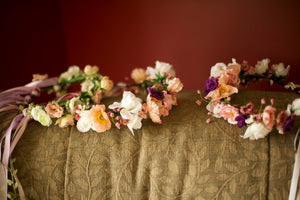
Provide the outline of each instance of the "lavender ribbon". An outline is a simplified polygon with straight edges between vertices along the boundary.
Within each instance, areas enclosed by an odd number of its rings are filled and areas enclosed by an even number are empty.
[[[27,125],[29,118],[24,116],[24,114],[18,114],[12,121],[10,125],[5,134],[1,136],[0,141],[0,162],[2,159],[2,163],[0,163],[0,182],[1,186],[0,193],[0,200],[7,200],[7,190],[8,168],[8,164],[10,155],[17,143],[21,137]],[[39,93],[39,89],[45,87],[51,86],[57,83],[58,79],[57,77],[52,78],[41,81],[32,82],[22,87],[13,88],[0,93],[0,112],[7,111],[7,110],[16,109],[17,106],[13,105],[9,105],[9,103],[16,103],[19,101],[24,101],[28,96],[30,101],[31,99],[29,95],[36,95]],[[20,182],[16,175],[14,177],[18,185],[18,188],[21,200],[25,200],[24,192]],[[3,156],[1,151],[2,143],[5,138]],[[16,130],[12,139],[12,144],[11,142],[12,130]]]
[[[289,200],[295,200],[296,198],[298,182],[300,169],[300,144],[298,144],[298,148],[296,153],[295,156],[295,160],[293,172],[292,179],[290,187]],[[300,128],[299,126],[297,133],[295,137],[294,144],[295,145],[294,147],[296,148],[296,143],[298,135],[299,135]]]
[[[5,178],[6,181],[8,178],[8,165],[10,153],[10,146],[11,134],[13,130],[17,127],[20,122],[24,117],[24,115],[23,114],[19,114],[14,118],[6,132],[1,138],[0,141],[0,147],[2,146],[2,142],[5,138],[4,148],[3,155],[3,157],[1,153],[1,147],[0,150],[0,159],[2,158],[2,164],[4,168]],[[5,183],[6,190],[5,194],[0,194],[1,195],[0,197],[6,200],[7,198],[7,186]]]

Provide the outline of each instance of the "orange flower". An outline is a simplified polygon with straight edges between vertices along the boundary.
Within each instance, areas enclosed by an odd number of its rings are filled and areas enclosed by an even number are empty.
[[[105,111],[105,105],[95,105],[89,112],[89,116],[88,116],[92,123],[92,128],[97,132],[103,132],[110,129],[111,127],[111,123],[107,114]]]
[[[149,116],[153,122],[157,123],[161,123],[161,121],[160,117],[164,112],[164,108],[162,104],[162,101],[158,100],[155,98],[150,96],[150,94],[148,94],[147,99],[147,108],[149,115]]]
[[[218,88],[208,93],[209,94],[205,97],[210,97],[214,100],[215,100],[227,97],[235,93],[238,93],[238,89],[235,87],[229,85],[225,85],[221,84],[217,87]]]

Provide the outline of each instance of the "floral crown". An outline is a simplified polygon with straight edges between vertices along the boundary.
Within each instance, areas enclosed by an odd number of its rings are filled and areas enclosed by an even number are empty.
[[[300,98],[295,99],[292,103],[288,105],[286,110],[281,111],[276,115],[277,110],[274,106],[274,100],[271,98],[270,105],[266,105],[265,99],[261,99],[261,106],[257,110],[252,102],[245,103],[238,105],[232,105],[230,102],[232,94],[238,93],[238,89],[240,85],[248,85],[250,82],[258,80],[267,80],[272,84],[275,82],[288,89],[293,90],[299,93],[299,86],[293,83],[283,84],[286,78],[290,68],[290,66],[284,67],[284,63],[274,64],[269,68],[270,59],[265,59],[258,61],[255,67],[251,66],[244,60],[241,64],[237,63],[235,59],[232,59],[232,62],[227,65],[223,63],[218,63],[211,67],[210,78],[205,81],[205,97],[203,97],[198,89],[201,98],[195,102],[199,105],[203,102],[207,102],[208,115],[217,118],[222,118],[230,124],[236,125],[240,128],[244,126],[248,126],[243,137],[244,139],[248,138],[251,140],[263,138],[271,132],[274,126],[280,134],[288,133],[292,128],[297,116],[300,116]],[[208,118],[206,122],[210,124],[211,118]]]
[[[126,125],[134,135],[134,129],[140,129],[142,125],[141,121],[149,116],[152,121],[156,123],[162,123],[161,117],[167,116],[172,107],[177,105],[176,94],[182,90],[183,86],[179,78],[175,78],[175,72],[171,65],[167,63],[157,61],[155,68],[151,67],[147,67],[147,69],[139,68],[134,69],[131,74],[134,83],[129,85],[118,84],[119,87],[114,87],[113,81],[107,76],[102,76],[99,72],[99,68],[95,66],[86,65],[83,71],[77,66],[71,66],[67,71],[62,73],[59,78],[49,79],[47,75],[34,74],[32,83],[26,86],[34,86],[26,93],[24,98],[25,102],[20,107],[25,116],[39,122],[44,126],[50,126],[55,119],[55,124],[62,128],[75,125],[80,132],[86,132],[91,129],[97,132],[103,132],[110,129],[112,122],[119,130],[122,125]],[[32,103],[28,104],[32,99],[32,95],[37,96],[41,91],[47,89],[49,93],[56,92],[57,99],[49,102],[44,106]],[[101,104],[102,96],[110,96],[116,93],[117,88],[121,88],[124,92],[121,102],[115,102],[108,106],[107,112],[105,105]],[[11,95],[18,92],[18,99],[11,99],[10,103],[17,102],[14,100],[21,100],[23,94],[16,90],[3,92],[0,96],[13,96]],[[69,87],[76,83],[80,83],[81,90],[78,92],[67,93]],[[146,94],[146,98],[144,101],[133,93]],[[1,104],[3,108],[9,102],[5,102]]]

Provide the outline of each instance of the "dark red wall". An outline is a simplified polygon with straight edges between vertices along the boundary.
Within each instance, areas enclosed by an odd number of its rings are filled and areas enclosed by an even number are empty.
[[[218,62],[230,63],[233,56],[238,61],[247,60],[254,65],[256,61],[266,57],[270,58],[273,63],[282,62],[291,65],[291,74],[289,80],[299,83],[300,67],[300,2],[296,0],[278,1],[274,0],[256,1],[214,1],[199,1],[155,0],[149,1],[142,0],[138,1],[52,1],[17,3],[0,3],[1,20],[0,41],[1,48],[0,63],[2,71],[1,88],[5,89],[30,82],[32,73],[44,73],[48,72],[52,75],[58,75],[70,65],[77,64],[83,68],[86,64],[99,65],[101,74],[110,76],[115,82],[122,81],[125,76],[129,76],[131,71],[135,67],[142,67],[153,66],[156,60],[168,62],[173,65],[184,84],[184,90],[203,88],[204,81],[208,78],[211,66]]]

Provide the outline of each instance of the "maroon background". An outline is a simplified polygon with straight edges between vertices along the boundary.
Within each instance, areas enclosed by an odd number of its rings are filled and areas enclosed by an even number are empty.
[[[204,81],[208,78],[211,66],[218,62],[230,63],[233,56],[239,62],[245,60],[254,65],[259,60],[266,57],[270,58],[272,63],[282,62],[291,65],[289,80],[299,83],[300,67],[300,2],[296,0],[234,1],[202,1],[156,0],[148,1],[144,0],[134,1],[30,1],[18,2],[5,0],[0,2],[0,62],[1,70],[0,89],[5,89],[26,84],[31,81],[32,73],[47,73],[51,76],[57,76],[71,65],[79,65],[82,69],[86,64],[99,65],[101,74],[110,76],[115,82],[123,81],[125,76],[129,76],[132,69],[138,67],[154,66],[156,60],[167,62],[173,65],[186,90],[203,89]],[[260,89],[273,89],[265,86]]]

